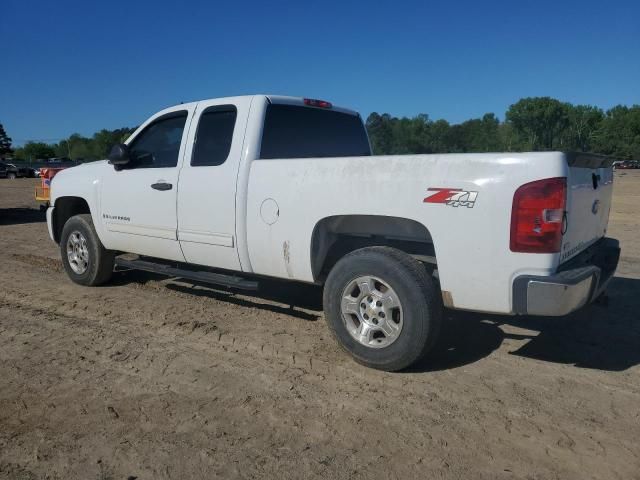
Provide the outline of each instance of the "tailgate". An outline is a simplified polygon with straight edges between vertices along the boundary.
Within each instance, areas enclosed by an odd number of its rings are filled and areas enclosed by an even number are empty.
[[[601,238],[605,237],[611,205],[613,185],[613,170],[612,166],[614,159],[608,157],[591,154],[566,154],[568,164],[566,221],[561,250],[560,264],[575,256]]]

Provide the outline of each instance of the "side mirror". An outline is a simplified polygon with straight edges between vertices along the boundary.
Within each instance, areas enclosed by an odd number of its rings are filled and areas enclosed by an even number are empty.
[[[109,154],[108,159],[110,164],[114,165],[116,170],[120,170],[124,166],[130,162],[130,158],[128,146],[125,144],[115,144],[112,148]]]

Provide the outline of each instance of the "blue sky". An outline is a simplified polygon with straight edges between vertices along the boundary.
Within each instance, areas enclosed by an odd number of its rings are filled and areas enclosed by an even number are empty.
[[[156,110],[184,101],[247,93],[273,93],[321,98],[359,110],[365,116],[374,111],[410,116],[420,113],[457,122],[493,111],[502,119],[506,108],[521,97],[547,95],[575,103],[586,103],[608,108],[617,104],[640,104],[640,1],[451,1],[446,2],[406,1],[241,2],[219,1],[90,2],[3,0],[0,14],[3,66],[0,78],[0,120],[16,145],[30,139],[56,141],[76,131],[87,136],[100,129],[137,125]]]

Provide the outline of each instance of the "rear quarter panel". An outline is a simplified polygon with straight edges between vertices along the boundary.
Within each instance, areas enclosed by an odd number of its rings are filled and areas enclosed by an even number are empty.
[[[451,294],[455,308],[511,314],[511,285],[513,277],[525,273],[542,275],[551,273],[557,262],[557,255],[510,253],[509,244],[511,208],[514,191],[522,184],[543,178],[566,176],[567,168],[563,154],[554,152],[519,154],[463,154],[351,157],[314,159],[257,160],[251,164],[246,215],[247,241],[252,270],[256,273],[310,282],[314,281],[311,266],[311,240],[314,228],[319,221],[329,216],[366,214],[407,218],[423,224],[429,231],[433,240],[442,290]],[[449,188],[478,193],[473,207],[448,205],[443,203],[425,203],[423,199],[435,193],[428,188]],[[275,222],[270,224],[263,218],[274,205],[278,206]]]

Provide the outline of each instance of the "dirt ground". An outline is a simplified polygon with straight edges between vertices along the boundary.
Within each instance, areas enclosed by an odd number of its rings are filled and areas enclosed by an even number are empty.
[[[0,180],[0,479],[185,479],[189,478],[580,479],[640,479],[640,170],[617,174],[609,235],[622,240],[622,260],[610,290],[610,306],[593,305],[564,319],[517,318],[448,312],[444,335],[435,353],[410,372],[390,374],[367,369],[352,362],[332,341],[322,318],[319,289],[269,283],[254,297],[135,272],[119,272],[109,286],[87,289],[70,283],[62,270],[57,247],[48,239],[45,220],[32,199],[33,180]]]

